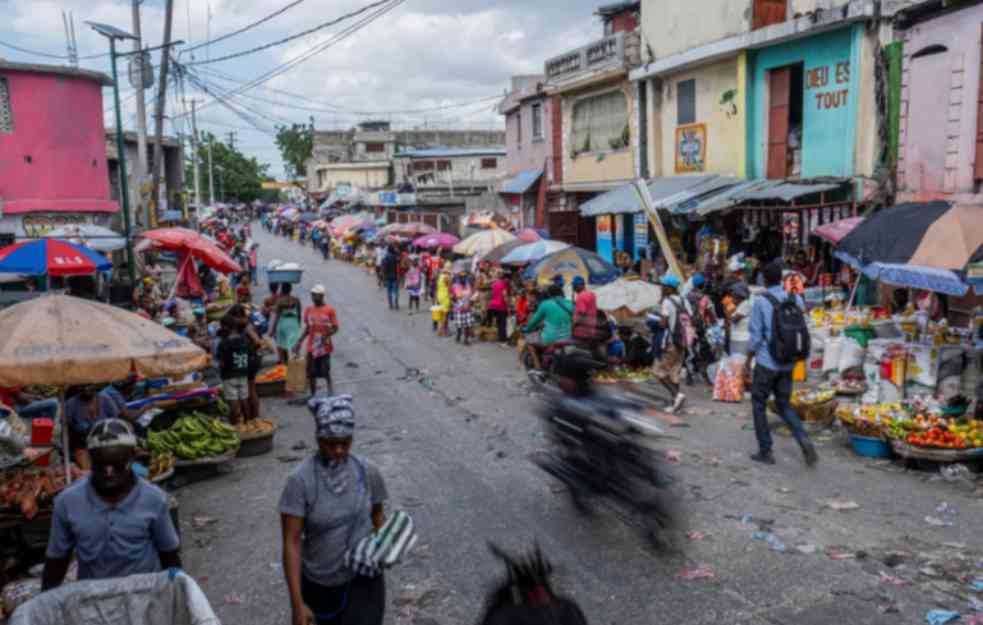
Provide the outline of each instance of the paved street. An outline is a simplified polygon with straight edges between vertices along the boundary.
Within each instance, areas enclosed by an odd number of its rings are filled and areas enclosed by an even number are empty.
[[[361,269],[337,260],[324,262],[309,249],[262,232],[256,224],[261,267],[273,258],[300,262],[307,268],[300,295],[307,304],[309,287],[323,282],[341,323],[333,362],[336,390],[354,394],[358,420],[354,451],[379,464],[391,494],[390,509],[404,508],[415,517],[421,539],[414,558],[388,575],[388,623],[447,624],[475,622],[487,586],[501,571],[484,544],[490,540],[514,549],[538,541],[556,566],[558,586],[577,597],[591,623],[629,624],[922,623],[929,608],[944,607],[966,613],[968,583],[952,580],[971,571],[983,574],[979,537],[983,507],[972,487],[853,456],[839,436],[819,440],[821,464],[808,471],[789,437],[777,437],[777,467],[753,466],[746,456],[754,447],[748,407],[710,403],[707,388],[694,387],[683,427],[672,427],[661,448],[678,453],[676,488],[689,531],[702,532],[702,540],[680,539],[678,553],[654,555],[633,530],[605,512],[590,520],[578,517],[554,482],[530,463],[528,455],[544,444],[531,394],[513,353],[485,343],[466,348],[431,334],[429,313],[389,312],[373,278]],[[246,625],[289,622],[289,609],[281,571],[277,501],[288,470],[313,447],[312,425],[306,409],[264,399],[264,414],[281,422],[274,453],[236,462],[228,474],[178,490],[186,566],[199,580],[224,622]],[[702,564],[713,571],[713,579],[682,580],[680,573]],[[771,531],[784,546],[784,552],[753,535],[761,529]],[[825,506],[826,500],[855,501],[859,509],[838,511]],[[952,526],[934,526],[926,516],[952,522]],[[307,442],[307,451],[292,450],[297,441]],[[936,510],[944,501],[953,512]]]

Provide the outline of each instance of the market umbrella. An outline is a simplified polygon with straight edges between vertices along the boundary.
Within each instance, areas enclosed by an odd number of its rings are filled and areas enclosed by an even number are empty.
[[[531,228],[526,228],[514,233],[517,238],[526,242],[535,242],[543,239],[544,237],[540,235],[537,231]]]
[[[968,265],[983,260],[983,205],[961,205],[940,201],[926,203],[914,203],[898,205],[870,215],[837,245],[834,254],[837,258],[864,272],[868,277],[899,286],[931,290],[952,295],[964,295],[968,289],[964,276]]]
[[[660,305],[662,298],[662,292],[659,286],[637,279],[630,279],[620,278],[594,290],[598,308],[612,315],[620,322],[640,315],[651,309]]]
[[[426,249],[445,248],[450,249],[461,240],[457,237],[448,233],[434,233],[425,235],[413,240],[412,244],[417,247]]]
[[[813,234],[829,242],[834,244],[838,243],[857,227],[865,219],[862,217],[852,217],[819,226],[812,231]]]
[[[89,248],[99,252],[110,252],[123,249],[126,245],[126,239],[116,232],[106,227],[93,224],[62,225],[47,233],[46,238],[66,239],[79,242]]]
[[[404,223],[394,223],[384,226],[380,231],[387,235],[391,234],[399,236],[403,236],[413,238],[428,234],[432,234],[437,232],[436,228],[421,222],[408,222]]]
[[[313,223],[319,219],[319,215],[314,212],[305,212],[299,214],[299,220],[306,223]]]
[[[243,268],[215,243],[213,239],[207,238],[201,234],[192,230],[184,228],[165,228],[143,232],[142,237],[154,241],[157,246],[170,251],[187,254],[215,270],[226,274],[243,272]]]
[[[494,263],[499,263],[504,257],[517,248],[528,244],[529,242],[519,238],[515,238],[492,249],[482,257],[483,260]]]
[[[571,247],[545,257],[530,265],[523,273],[524,278],[528,280],[534,280],[541,284],[550,284],[556,275],[563,275],[566,284],[570,283],[575,276],[582,276],[590,285],[603,285],[614,281],[620,276],[620,272],[616,267],[593,252],[577,247]]]
[[[108,259],[86,247],[58,239],[39,239],[17,243],[0,249],[0,273],[10,273],[57,276],[73,276],[90,275],[111,269],[112,265]]]
[[[533,243],[528,243],[518,247],[505,256],[500,262],[503,264],[513,264],[520,265],[536,261],[544,257],[571,247],[568,243],[559,241],[545,240],[541,240]]]
[[[496,247],[504,243],[515,239],[514,235],[495,227],[473,234],[454,246],[453,251],[464,256],[482,255],[486,254]]]
[[[180,336],[158,324],[121,308],[65,295],[47,295],[0,310],[0,386],[53,385],[61,387],[82,384],[104,384],[126,378],[132,371],[147,377],[180,376],[206,367],[209,355],[187,338]],[[63,446],[67,449],[68,426],[63,424]],[[70,457],[65,453],[67,475]],[[62,412],[64,416],[64,396],[62,392]]]

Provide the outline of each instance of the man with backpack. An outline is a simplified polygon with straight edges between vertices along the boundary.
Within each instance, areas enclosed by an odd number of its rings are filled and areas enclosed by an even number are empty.
[[[789,407],[793,384],[792,373],[795,363],[809,356],[810,338],[804,312],[804,303],[798,295],[786,294],[782,285],[783,269],[779,262],[772,262],[764,268],[763,273],[767,291],[754,299],[750,325],[750,341],[746,372],[750,371],[751,359],[756,358],[752,381],[752,403],[755,432],[759,449],[750,459],[765,464],[775,464],[772,448],[772,437],[767,423],[766,406],[769,397],[774,393],[777,411],[792,432],[801,449],[807,465],[812,466],[819,460],[814,447],[804,429],[800,417]]]
[[[654,366],[655,376],[669,392],[673,400],[668,412],[673,413],[680,411],[686,400],[685,395],[680,392],[684,364],[690,342],[687,329],[690,323],[690,314],[683,298],[678,295],[680,279],[673,275],[666,275],[659,281],[662,289],[661,320],[663,332],[664,347],[661,358]]]

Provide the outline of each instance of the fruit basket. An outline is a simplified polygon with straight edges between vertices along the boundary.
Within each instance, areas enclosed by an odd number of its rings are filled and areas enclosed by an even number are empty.
[[[252,421],[245,425],[238,426],[239,435],[241,442],[237,455],[241,458],[261,455],[272,451],[277,424],[271,420],[260,418]]]
[[[828,389],[811,390],[803,389],[794,391],[791,398],[790,405],[802,421],[824,426],[828,426],[833,423],[838,402],[835,397],[835,391]],[[777,406],[773,400],[769,400],[768,407],[773,413],[778,414]]]
[[[895,454],[904,458],[916,460],[923,460],[946,463],[963,462],[977,460],[983,460],[983,448],[959,449],[952,449],[918,446],[910,444],[903,440],[896,438],[890,438],[889,442]]]

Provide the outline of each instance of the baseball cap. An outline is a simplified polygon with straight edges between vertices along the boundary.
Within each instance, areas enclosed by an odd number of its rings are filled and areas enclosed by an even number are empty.
[[[585,286],[585,281],[583,277],[581,276],[575,276],[572,281],[572,285],[575,287],[580,286]]]
[[[326,291],[325,287],[321,284],[316,284],[311,290],[311,294],[325,295]]]
[[[692,284],[697,287],[704,285],[706,281],[704,276],[699,273],[692,275]]]
[[[137,440],[131,425],[123,420],[116,418],[107,418],[99,421],[93,425],[86,439],[87,448],[91,450],[110,447],[137,447]]]
[[[674,275],[669,274],[662,277],[660,281],[660,284],[667,287],[676,288],[680,287],[680,282],[678,278]]]

